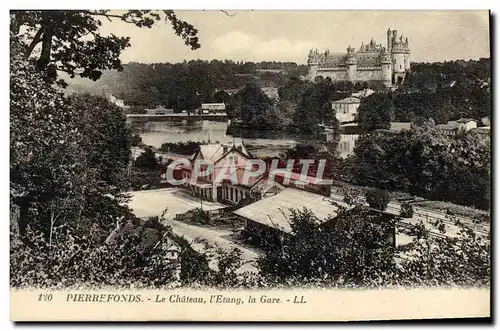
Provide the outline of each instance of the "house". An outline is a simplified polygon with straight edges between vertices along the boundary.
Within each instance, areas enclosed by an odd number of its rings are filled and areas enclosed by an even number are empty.
[[[244,221],[244,227],[246,235],[255,245],[264,246],[268,244],[272,245],[280,238],[294,235],[290,219],[294,211],[301,211],[308,210],[315,216],[320,228],[327,231],[336,225],[334,224],[338,221],[337,216],[340,208],[345,208],[346,213],[355,212],[361,214],[363,221],[368,221],[375,225],[379,225],[377,228],[383,239],[392,245],[396,245],[396,232],[395,219],[397,215],[384,211],[380,211],[367,207],[359,207],[351,206],[343,202],[333,201],[330,198],[309,192],[292,188],[287,188],[279,193],[271,197],[257,201],[232,212]],[[368,243],[368,248],[377,248],[380,243],[378,242]]]
[[[436,125],[436,127],[446,133],[444,134],[452,135],[456,134],[459,130],[468,131],[472,129],[477,128],[477,122],[475,119],[467,118],[461,118],[461,119],[454,121],[449,121],[445,124],[442,124]]]
[[[458,130],[461,130],[468,131],[474,128],[477,128],[477,122],[475,119],[467,118],[461,118],[455,122],[459,123],[458,124]]]
[[[242,142],[235,141],[231,144],[209,143],[200,145],[200,150],[187,160],[189,164],[177,165],[174,166],[173,173],[176,174],[181,169],[186,187],[191,194],[207,201],[218,202],[232,205],[236,205],[245,199],[256,200],[273,195],[281,191],[285,187],[268,176],[266,169],[257,169],[258,165],[253,163],[253,157],[246,149]],[[195,167],[199,168],[200,172],[197,177],[194,172]],[[255,167],[249,168],[250,164]],[[172,163],[169,167],[173,167]]]
[[[235,181],[230,180],[231,176],[223,181],[222,186],[222,201],[233,204],[237,204],[241,201],[247,199],[253,199],[257,200],[279,193],[284,187],[275,181],[270,179],[266,174],[259,175],[258,177],[249,177],[245,181],[245,172],[250,170],[240,167],[233,170]]]
[[[338,143],[337,149],[341,158],[346,158],[351,155],[353,154],[354,150],[355,144],[360,135],[358,134],[340,134],[340,139]]]
[[[222,184],[216,181],[223,178],[231,175],[230,170],[237,168],[244,168],[247,162],[251,157],[242,143],[234,143],[231,145],[216,143],[208,143],[200,145],[200,150],[196,152],[190,160],[190,165],[185,167],[184,177],[186,178],[186,185],[193,194],[201,197],[209,201],[222,201]],[[206,175],[194,176],[193,171],[196,164],[200,165],[201,170],[208,170],[208,166],[213,169]],[[220,174],[221,171],[226,171],[226,174]]]
[[[332,108],[335,112],[335,116],[340,123],[352,122],[355,121],[357,113],[360,103],[360,99],[353,97],[350,97],[332,102]]]
[[[218,91],[223,91],[229,95],[233,95],[237,93],[242,89],[244,88],[242,87],[234,89],[220,89],[216,88],[214,92],[215,93],[220,92]]]
[[[201,105],[201,109],[202,113],[225,113],[226,111],[226,107],[225,103],[202,103]]]
[[[484,126],[489,127],[491,125],[491,121],[489,117],[486,116],[486,117],[481,118],[481,126]]]

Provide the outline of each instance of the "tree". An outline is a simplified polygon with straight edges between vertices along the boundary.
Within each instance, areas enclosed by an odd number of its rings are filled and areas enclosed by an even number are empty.
[[[198,151],[200,147],[200,143],[198,142],[192,141],[188,141],[186,142],[182,142],[172,143],[168,142],[162,143],[160,149],[162,152],[171,153],[176,153],[186,155],[191,155]]]
[[[155,152],[153,152],[151,148],[146,148],[146,150],[140,155],[139,155],[135,161],[134,165],[139,168],[140,168],[153,171],[157,169],[158,165],[158,160],[157,160]]]
[[[383,190],[377,189],[371,189],[366,192],[366,200],[370,207],[378,210],[383,211],[386,209],[388,204],[390,200],[390,196],[388,192]]]
[[[136,147],[141,147],[143,144],[142,138],[137,134],[133,134],[131,138],[131,146]]]
[[[289,221],[291,225],[292,233],[266,249],[265,255],[257,261],[263,277],[274,284],[313,284],[323,286],[342,286],[350,284],[362,286],[379,277],[394,264],[392,257],[394,251],[388,242],[387,237],[392,230],[394,225],[363,207],[357,207],[348,211],[340,208],[336,217],[320,220],[310,210],[293,210]]]
[[[76,111],[75,120],[82,135],[77,144],[81,151],[79,155],[82,173],[78,184],[79,190],[78,194],[81,198],[76,219],[83,224],[82,219],[92,220],[96,214],[100,215],[103,224],[107,229],[113,226],[115,218],[120,216],[120,211],[115,206],[125,201],[124,192],[128,189],[129,185],[127,174],[131,151],[131,133],[126,123],[126,118],[120,108],[110,103],[105,98],[88,94],[70,96],[71,105]]]
[[[392,99],[387,93],[374,93],[361,101],[361,103],[358,109],[358,119],[360,127],[367,130],[382,129],[390,129],[390,123],[393,119],[394,106],[393,105]]]
[[[406,191],[414,195],[429,199],[449,201],[456,203],[485,209],[489,208],[490,200],[489,195],[491,158],[490,143],[487,139],[483,139],[473,132],[461,132],[451,137],[430,123],[422,123],[421,127],[414,124],[410,129],[398,133],[376,132],[362,136],[357,140],[354,152],[353,165],[351,169],[353,178],[357,184],[385,189],[394,189]]]
[[[198,42],[197,31],[192,25],[178,18],[172,10],[155,11],[147,10],[131,10],[124,12],[116,12],[108,10],[39,11],[38,11],[11,11],[11,22],[10,26],[11,36],[20,41],[26,59],[36,59],[36,64],[38,69],[45,72],[50,81],[55,81],[57,77],[57,71],[67,72],[72,79],[77,75],[94,80],[99,79],[104,69],[114,69],[121,70],[122,66],[119,56],[124,49],[130,46],[130,37],[107,36],[102,36],[99,30],[102,18],[111,21],[116,20],[140,27],[151,28],[154,24],[162,19],[171,24],[174,32],[184,40],[185,44],[194,49],[201,47]],[[64,81],[60,80],[60,84],[65,85]],[[40,51],[36,49],[40,44]]]
[[[293,210],[289,220],[292,232],[268,246],[258,263],[261,274],[268,286],[285,285],[355,288],[402,286],[489,286],[491,279],[491,265],[490,244],[488,240],[477,237],[472,230],[460,225],[458,237],[443,237],[431,236],[429,230],[421,223],[412,228],[406,234],[413,237],[411,243],[402,248],[396,248],[389,238],[393,236],[397,219],[361,206],[348,210],[340,208],[336,217],[320,220],[309,210]]]
[[[301,100],[293,117],[293,125],[299,132],[308,134],[321,132],[321,125],[327,125],[335,127],[338,127],[338,123],[330,103],[332,94],[332,85],[328,81],[321,80],[320,81],[307,88],[302,95]]]
[[[404,218],[412,218],[414,213],[413,207],[409,204],[409,203],[405,202],[401,204],[400,216]]]
[[[14,39],[11,43],[10,79],[10,195],[13,209],[18,207],[17,228],[23,240],[28,226],[44,231],[48,236],[52,225],[57,221],[71,216],[74,212],[71,206],[76,197],[76,185],[79,181],[81,168],[80,164],[78,146],[82,133],[78,129],[76,112],[61,92],[46,83],[42,74],[29,62],[25,59],[18,44]]]
[[[244,125],[254,128],[266,128],[266,114],[268,110],[272,104],[271,100],[263,93],[257,85],[253,84],[248,84],[243,90],[239,92],[241,99],[241,104],[240,108],[241,118]]]

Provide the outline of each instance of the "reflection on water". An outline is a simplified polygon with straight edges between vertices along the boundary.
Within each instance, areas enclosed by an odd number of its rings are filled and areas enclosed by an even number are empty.
[[[143,142],[148,145],[159,147],[165,142],[206,141],[228,143],[232,141],[233,136],[226,134],[227,128],[227,123],[210,121],[205,120],[193,123],[151,122],[144,123],[140,128],[136,127],[140,132]],[[310,136],[304,135],[296,135],[288,133],[269,131],[257,131],[243,130],[238,138],[242,139],[250,152],[257,156],[276,156],[299,143],[302,144],[313,144],[323,148],[325,147],[325,142],[329,139],[328,134],[324,137],[312,140]],[[352,153],[355,141],[359,135],[341,135],[340,143],[338,148],[341,156],[345,157]]]

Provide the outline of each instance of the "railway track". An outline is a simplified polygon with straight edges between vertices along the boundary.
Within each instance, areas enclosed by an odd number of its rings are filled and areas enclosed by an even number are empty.
[[[467,218],[458,216],[454,216],[432,210],[425,209],[420,207],[413,207],[414,213],[414,217],[427,223],[434,221],[442,222],[445,226],[454,227],[458,227],[456,221],[473,230],[479,235],[484,236],[488,236],[490,229],[490,225],[483,222],[476,222],[472,219]],[[386,211],[396,214],[399,214],[401,206],[399,203],[390,202],[387,207]],[[336,193],[332,193],[331,198],[339,202],[343,202],[344,196]],[[411,225],[410,222],[403,222],[404,223]],[[361,200],[367,205],[364,199]],[[431,226],[434,224],[430,224]]]

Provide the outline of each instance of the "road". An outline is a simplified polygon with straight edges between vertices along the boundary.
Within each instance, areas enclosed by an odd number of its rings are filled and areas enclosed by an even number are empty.
[[[200,239],[207,242],[210,245],[216,245],[222,248],[226,251],[230,251],[237,247],[242,252],[241,257],[245,264],[239,268],[240,272],[246,271],[253,272],[258,272],[258,269],[251,263],[257,259],[259,254],[247,248],[240,246],[226,238],[232,235],[232,231],[215,228],[202,227],[172,220],[167,220],[164,225],[171,225],[173,234],[183,237],[190,242],[191,246],[197,251],[201,253],[206,251],[205,246],[200,241]],[[209,266],[213,269],[217,269],[217,263],[215,262]]]

